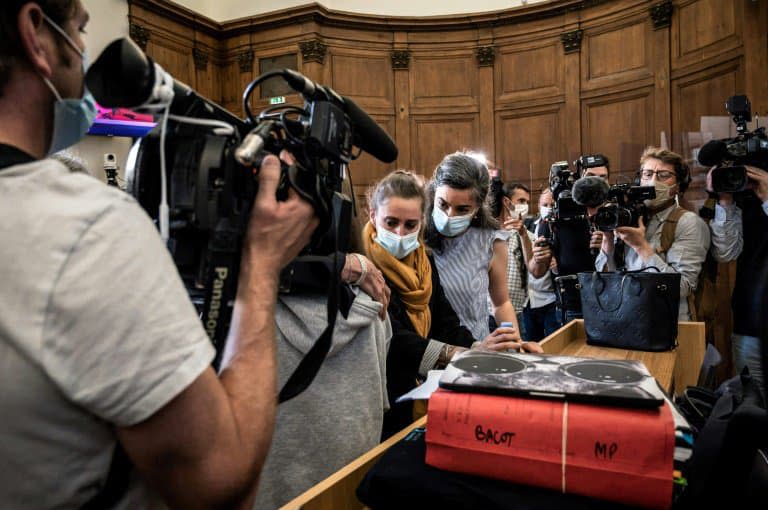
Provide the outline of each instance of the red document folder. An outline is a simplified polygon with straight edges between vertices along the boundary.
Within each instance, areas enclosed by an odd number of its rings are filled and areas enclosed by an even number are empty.
[[[666,404],[656,409],[633,409],[554,401],[438,390],[429,398],[426,463],[440,469],[477,475],[650,508],[668,508],[671,503],[675,427],[671,412]]]

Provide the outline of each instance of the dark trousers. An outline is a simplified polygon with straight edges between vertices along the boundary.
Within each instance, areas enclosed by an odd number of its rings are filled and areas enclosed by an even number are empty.
[[[560,326],[557,316],[556,309],[556,303],[553,302],[542,307],[536,308],[531,308],[529,303],[523,310],[523,317],[524,327],[529,341],[538,341],[542,339],[558,329]]]

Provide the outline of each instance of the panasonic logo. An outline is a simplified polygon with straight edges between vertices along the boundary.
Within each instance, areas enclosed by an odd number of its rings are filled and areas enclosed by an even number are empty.
[[[220,314],[223,290],[228,274],[228,269],[225,267],[214,268],[215,276],[212,286],[210,304],[205,322],[205,329],[210,338],[214,338]]]

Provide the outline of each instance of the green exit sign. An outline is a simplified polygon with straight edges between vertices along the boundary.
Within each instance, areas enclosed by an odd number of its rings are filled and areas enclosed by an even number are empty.
[[[284,96],[278,96],[270,98],[270,104],[273,105],[283,104],[286,102]]]

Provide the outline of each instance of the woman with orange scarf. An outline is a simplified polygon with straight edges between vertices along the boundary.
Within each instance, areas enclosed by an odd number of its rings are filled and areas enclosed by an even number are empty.
[[[378,183],[369,195],[369,221],[363,230],[363,243],[367,256],[382,272],[392,292],[388,308],[393,333],[387,358],[387,386],[391,408],[385,415],[383,437],[388,437],[413,421],[413,410],[410,402],[396,404],[395,399],[410,390],[426,377],[429,370],[443,367],[459,352],[474,347],[497,351],[521,348],[512,328],[500,328],[478,342],[460,322],[443,291],[434,262],[425,248],[420,235],[426,203],[425,191],[419,180],[410,172],[399,170],[388,175]]]

